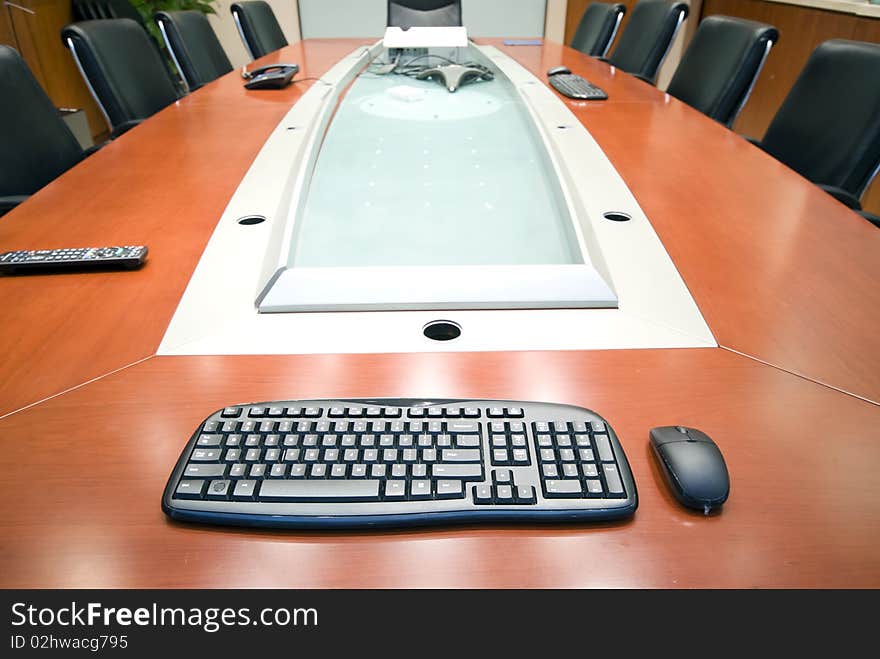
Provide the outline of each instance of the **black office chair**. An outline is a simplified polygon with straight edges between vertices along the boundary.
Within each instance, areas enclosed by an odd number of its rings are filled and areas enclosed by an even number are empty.
[[[190,10],[186,11],[157,12],[154,17],[173,60],[188,86],[191,90],[195,90],[229,72],[233,69],[232,65],[204,14],[198,11]]]
[[[262,0],[253,0],[249,1],[232,3],[230,9],[242,40],[251,58],[256,59],[288,45],[287,41],[271,7]]]
[[[670,83],[667,92],[729,128],[733,124],[747,100],[770,51],[779,38],[779,33],[773,26],[737,18],[722,16],[709,16],[701,22]]]
[[[5,45],[0,45],[0,104],[0,211],[1,216],[83,159],[85,153],[66,124],[17,51]]]
[[[668,53],[678,29],[688,16],[689,8],[685,2],[673,0],[641,0],[635,6],[615,49],[607,61],[614,66],[647,82],[654,84],[659,69]]]
[[[387,26],[392,27],[454,27],[463,25],[462,16],[461,0],[389,0],[387,14]]]
[[[177,100],[178,94],[157,51],[143,29],[131,19],[111,19],[80,22],[62,28],[62,41],[70,50],[78,67],[116,137]]]
[[[147,27],[141,14],[128,0],[73,0],[72,4],[73,16],[76,21],[99,20],[122,18],[128,18],[133,20],[143,27],[146,32]]]
[[[617,3],[593,2],[586,9],[580,21],[570,46],[588,55],[598,57],[605,57],[613,41],[626,10],[623,4]]]
[[[879,44],[834,39],[821,44],[815,49],[760,142],[752,140],[758,146],[853,209],[860,210],[860,199],[880,168],[880,48]]]

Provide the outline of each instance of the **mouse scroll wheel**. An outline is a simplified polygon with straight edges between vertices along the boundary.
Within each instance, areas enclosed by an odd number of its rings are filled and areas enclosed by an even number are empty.
[[[685,435],[689,434],[687,432],[687,428],[685,428],[681,426],[676,426],[675,429],[680,433]]]

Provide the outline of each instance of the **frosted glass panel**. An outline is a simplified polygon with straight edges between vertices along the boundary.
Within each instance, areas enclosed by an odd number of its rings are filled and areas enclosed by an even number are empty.
[[[452,94],[437,82],[364,73],[355,81],[341,103],[325,137],[292,244],[289,266],[297,267],[422,266],[453,265],[559,265],[583,263],[557,179],[536,128],[515,90],[501,74],[492,81],[467,84]],[[479,53],[469,48],[468,56],[476,58]]]
[[[384,32],[387,10],[387,0],[299,0],[299,14],[303,38],[352,37],[380,37]],[[463,0],[462,10],[464,22],[471,36],[498,37],[544,37],[546,0]]]

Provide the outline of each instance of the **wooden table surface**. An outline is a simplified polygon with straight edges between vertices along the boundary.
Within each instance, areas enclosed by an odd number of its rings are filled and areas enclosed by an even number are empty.
[[[491,40],[537,74],[561,62],[608,90],[609,102],[570,104],[632,189],[672,257],[720,345],[718,349],[574,352],[212,357],[156,357],[154,353],[217,220],[269,133],[311,82],[273,93],[245,92],[236,72],[192,94],[103,149],[0,221],[0,249],[148,243],[151,257],[142,271],[0,278],[4,311],[0,334],[0,587],[378,587],[431,586],[475,587],[880,586],[880,337],[880,232],[740,138],[645,84],[561,46],[507,47]],[[630,459],[639,490],[640,507],[632,521],[601,525],[465,528],[399,532],[330,534],[232,530],[179,524],[166,519],[159,508],[163,485],[186,439],[205,415],[227,404],[255,400],[378,395],[474,397],[546,400],[590,406],[612,422]],[[697,426],[717,439],[733,478],[731,498],[721,513],[707,518],[685,511],[668,495],[647,445],[649,428],[672,423]],[[317,76],[363,41],[317,40],[295,44],[262,60],[300,62],[304,77]]]

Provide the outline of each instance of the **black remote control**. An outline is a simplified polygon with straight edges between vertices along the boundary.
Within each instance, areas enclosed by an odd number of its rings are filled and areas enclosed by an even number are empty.
[[[41,272],[64,270],[79,270],[88,268],[105,269],[117,268],[132,269],[139,267],[144,263],[149,249],[145,246],[71,248],[47,250],[20,250],[0,254],[0,273],[10,274],[14,273]]]

